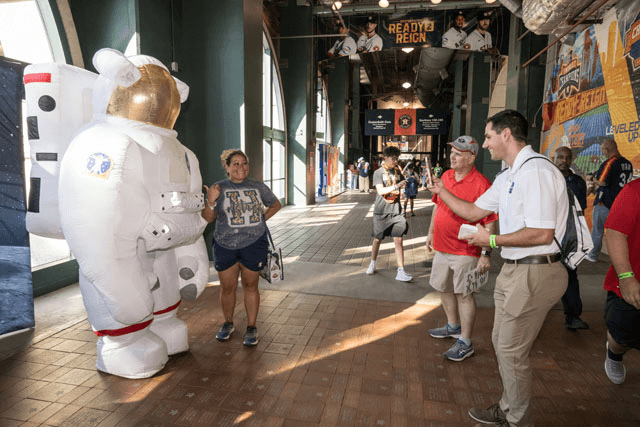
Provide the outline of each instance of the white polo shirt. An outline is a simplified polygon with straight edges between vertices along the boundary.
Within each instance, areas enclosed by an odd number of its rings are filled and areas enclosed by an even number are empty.
[[[497,176],[492,186],[481,196],[475,201],[475,205],[482,209],[497,212],[499,216],[500,234],[513,233],[526,227],[530,228],[555,229],[555,237],[560,243],[564,235],[569,206],[565,180],[562,174],[555,165],[545,159],[536,159],[523,163],[528,158],[542,155],[533,151],[532,147],[527,145],[518,154],[512,167],[508,168]],[[520,259],[531,255],[554,254],[560,251],[555,241],[548,245],[525,247],[501,247],[501,256],[505,259]]]

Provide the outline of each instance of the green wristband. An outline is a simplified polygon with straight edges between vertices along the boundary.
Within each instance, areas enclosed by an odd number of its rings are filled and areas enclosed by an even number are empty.
[[[496,235],[494,234],[492,235],[490,235],[490,239],[489,246],[493,249],[497,247],[496,240]]]
[[[631,277],[635,277],[635,276],[633,272],[627,272],[623,273],[617,275],[618,279],[625,279]]]

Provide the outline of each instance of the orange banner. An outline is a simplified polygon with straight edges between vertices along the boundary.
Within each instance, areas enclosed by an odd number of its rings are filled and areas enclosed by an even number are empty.
[[[395,135],[416,135],[416,109],[396,109],[395,112],[395,122],[394,131]]]

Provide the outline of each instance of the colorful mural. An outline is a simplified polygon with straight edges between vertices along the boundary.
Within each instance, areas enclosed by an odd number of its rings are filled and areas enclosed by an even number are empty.
[[[624,2],[606,13],[601,24],[593,25],[564,42],[558,53],[555,67],[546,89],[543,110],[544,127],[541,151],[550,156],[561,146],[570,147],[576,157],[574,167],[579,174],[592,174],[605,159],[600,150],[600,142],[611,137],[617,142],[620,153],[634,164],[634,175],[639,175],[640,163],[640,121],[638,117],[639,100],[634,95],[640,95],[640,14],[632,2]]]

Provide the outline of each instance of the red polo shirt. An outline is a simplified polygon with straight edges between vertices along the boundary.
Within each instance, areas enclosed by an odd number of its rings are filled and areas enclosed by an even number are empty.
[[[469,245],[466,240],[459,240],[457,236],[461,225],[469,222],[455,215],[439,197],[434,194],[432,200],[437,206],[433,227],[434,227],[434,247],[436,251],[457,255],[480,257],[481,247]],[[446,189],[459,198],[474,203],[487,189],[491,187],[491,183],[486,177],[476,170],[475,165],[470,172],[460,181],[455,181],[455,172],[451,169],[445,172],[441,178]],[[497,215],[493,213],[477,223],[483,225],[497,221]]]
[[[607,217],[605,225],[605,229],[611,229],[627,235],[628,246],[629,250],[629,259],[631,266],[636,278],[640,278],[640,215],[638,211],[638,206],[640,206],[640,179],[638,179],[626,184],[616,198]],[[619,281],[617,274],[625,272],[618,272],[611,266],[608,271],[604,283],[604,289],[615,292],[619,297],[622,297],[619,287]]]

